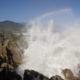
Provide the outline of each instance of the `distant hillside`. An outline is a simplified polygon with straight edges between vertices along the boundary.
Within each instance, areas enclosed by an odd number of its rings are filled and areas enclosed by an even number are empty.
[[[13,32],[20,32],[21,30],[24,26],[24,24],[22,24],[10,21],[7,20],[7,21],[0,22],[0,28],[1,30],[5,30]]]

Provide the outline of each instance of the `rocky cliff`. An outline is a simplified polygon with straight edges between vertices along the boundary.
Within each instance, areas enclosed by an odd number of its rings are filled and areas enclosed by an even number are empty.
[[[16,38],[15,40],[16,36],[15,34],[15,36],[12,34],[8,32],[2,31],[0,33],[0,71],[1,71],[5,68],[7,68],[9,70],[15,70],[18,65],[21,64],[22,60],[22,55],[21,51],[18,47],[16,43]]]

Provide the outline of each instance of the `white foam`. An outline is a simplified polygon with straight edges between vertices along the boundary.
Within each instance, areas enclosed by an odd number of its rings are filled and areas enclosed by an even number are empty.
[[[22,63],[19,67],[19,70],[23,73],[25,69],[32,69],[40,72],[49,77],[54,76],[52,75],[57,75],[57,74],[62,76],[63,78],[62,72],[61,74],[62,69],[68,68],[72,70],[76,76],[78,73],[77,67],[79,63],[80,65],[80,29],[78,28],[76,28],[69,30],[69,25],[67,30],[63,30],[63,32],[59,33],[60,32],[55,32],[54,29],[55,26],[53,20],[52,20],[47,23],[46,22],[47,26],[46,28],[43,28],[44,25],[42,23],[38,22],[37,24],[34,23],[30,26],[32,26],[28,31],[26,34],[30,36],[27,37],[26,35],[24,39],[26,42],[25,44],[27,44],[28,41],[28,48],[26,49],[24,49],[23,60],[23,65]]]

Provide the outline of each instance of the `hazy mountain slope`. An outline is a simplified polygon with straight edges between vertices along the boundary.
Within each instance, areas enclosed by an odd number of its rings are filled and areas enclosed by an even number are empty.
[[[10,21],[2,21],[4,22],[0,22],[0,29],[5,30],[6,30],[13,32],[20,32],[24,25],[22,24]]]

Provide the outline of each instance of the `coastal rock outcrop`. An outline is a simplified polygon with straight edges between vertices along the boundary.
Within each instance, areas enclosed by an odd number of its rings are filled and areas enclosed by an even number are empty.
[[[32,70],[25,70],[24,75],[24,76],[23,80],[49,80],[49,78],[36,71]]]
[[[16,69],[22,62],[22,53],[20,49],[19,49],[17,44],[16,41],[18,38],[18,36],[8,32],[4,31],[0,31],[0,80],[21,80],[22,79],[18,73],[17,75]]]
[[[63,80],[67,79],[65,80],[80,80],[80,78],[73,75],[72,71],[69,69],[64,69],[62,72],[65,78],[65,79],[64,79],[60,76],[59,75],[55,75],[50,78],[49,78],[46,76],[36,71],[32,70],[25,70],[23,77],[23,80]]]
[[[4,68],[8,68],[10,70],[14,70],[19,66],[17,65],[21,64],[22,60],[22,53],[20,49],[18,47],[16,41],[17,36],[7,32],[3,31],[1,31],[0,34],[0,70],[1,72]]]

